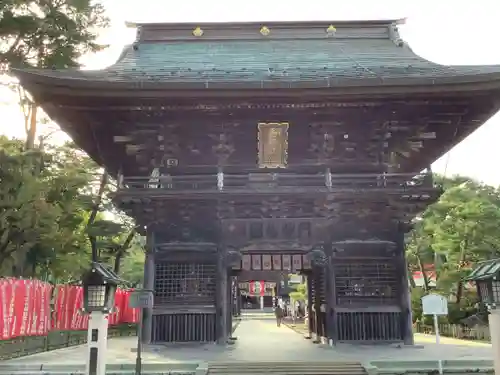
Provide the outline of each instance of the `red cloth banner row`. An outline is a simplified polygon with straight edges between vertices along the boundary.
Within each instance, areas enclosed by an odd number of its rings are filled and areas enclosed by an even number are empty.
[[[251,281],[249,284],[249,294],[253,296],[264,296],[265,294],[265,282],[263,281]]]
[[[48,334],[49,330],[82,330],[88,327],[88,316],[81,313],[83,305],[83,287],[71,285],[58,285],[54,286],[44,282],[35,280],[0,279],[0,341],[23,336],[43,336]],[[118,289],[115,298],[115,310],[109,317],[110,325],[129,323],[137,323],[139,315],[137,309],[129,308],[130,291]]]

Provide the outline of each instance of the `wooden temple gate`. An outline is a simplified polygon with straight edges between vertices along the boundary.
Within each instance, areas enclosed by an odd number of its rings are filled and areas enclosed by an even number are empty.
[[[410,302],[403,239],[416,215],[437,200],[442,190],[433,184],[430,166],[437,158],[467,136],[500,108],[500,67],[448,67],[436,65],[414,54],[398,35],[398,20],[367,21],[199,24],[138,24],[136,42],[125,48],[116,64],[101,71],[14,69],[22,85],[66,133],[119,183],[113,202],[132,217],[147,239],[144,286],[155,291],[155,308],[144,311],[144,342],[225,342],[230,335],[236,278],[251,272],[300,272],[307,275],[310,329],[315,341],[344,342],[412,342]]]
[[[145,272],[145,287],[155,290],[155,308],[145,312],[144,342],[179,342],[192,341],[201,342],[224,341],[231,333],[233,315],[237,308],[239,293],[237,284],[240,280],[271,279],[290,273],[301,273],[307,277],[309,329],[315,342],[412,342],[411,320],[404,252],[404,234],[407,228],[396,224],[393,228],[394,240],[364,239],[337,241],[313,242],[316,238],[312,236],[296,243],[283,240],[284,235],[292,233],[290,227],[305,227],[302,223],[309,222],[314,231],[321,230],[320,219],[272,219],[226,220],[222,226],[231,231],[235,237],[225,236],[226,246],[222,248],[214,243],[158,243],[154,245],[155,233],[148,233],[151,251],[147,253]],[[275,228],[278,232],[273,241],[266,240],[264,236]],[[263,225],[263,232],[250,230],[258,221]],[[246,238],[236,224],[241,224],[248,229]],[[245,242],[258,232],[259,241]]]

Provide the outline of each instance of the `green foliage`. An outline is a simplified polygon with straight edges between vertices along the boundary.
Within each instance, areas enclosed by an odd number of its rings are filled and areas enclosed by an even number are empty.
[[[89,224],[89,217],[95,208],[96,188],[102,173],[96,164],[70,144],[25,152],[21,141],[0,137],[0,270],[3,275],[37,277],[53,281],[67,281],[79,278],[83,269],[88,266],[90,259],[89,233],[96,238],[101,260],[114,265],[119,252],[119,263],[125,258],[129,249],[137,253],[142,247],[138,237],[136,242],[132,242],[134,235],[127,244],[126,239],[130,237],[134,224],[120,216],[104,211],[104,207],[97,207],[96,219]],[[139,272],[133,268],[141,269],[140,257],[136,255],[136,262],[128,265],[127,273]],[[39,173],[33,173],[33,165],[43,165]],[[20,254],[24,256],[21,263],[16,261]],[[103,194],[110,190],[108,185]],[[108,201],[106,195],[102,201]]]
[[[307,285],[305,284],[298,284],[296,287],[296,291],[290,292],[289,295],[292,300],[297,301],[303,301],[307,300]]]
[[[100,3],[89,0],[3,0],[0,4],[0,63],[4,68],[15,67],[60,68],[77,67],[79,58],[85,53],[98,51],[106,47],[98,43],[98,30],[107,26],[108,20],[104,14],[104,8]]]
[[[69,144],[59,147],[44,146],[42,139],[36,146],[37,125],[43,115],[38,109],[38,103],[13,80],[4,80],[19,94],[19,103],[24,116],[26,142],[0,138],[0,269],[2,275],[40,277],[52,280],[70,280],[79,277],[83,267],[87,267],[91,253],[94,260],[107,261],[118,270],[122,261],[135,245],[135,224],[112,208],[107,196],[114,183],[87,157],[73,145]],[[4,0],[0,2],[0,73],[8,74],[10,68],[38,68],[61,69],[78,67],[80,58],[85,54],[99,51],[106,47],[98,43],[98,34],[108,23],[102,4],[97,0]]]
[[[438,202],[430,206],[416,222],[415,227],[410,234],[407,249],[407,257],[410,276],[415,271],[422,272],[428,281],[422,288],[415,288],[414,283],[410,282],[414,287],[412,292],[414,321],[422,319],[419,298],[432,290],[448,297],[450,302],[448,319],[453,323],[457,323],[464,318],[475,313],[477,298],[474,288],[464,284],[463,280],[479,261],[500,257],[500,234],[497,230],[500,226],[500,191],[464,177],[457,177],[449,179],[438,177],[445,190]]]
[[[131,246],[128,255],[123,261],[121,273],[122,277],[133,285],[138,285],[142,284],[143,277],[144,273],[144,267],[145,255],[143,245],[137,241]]]

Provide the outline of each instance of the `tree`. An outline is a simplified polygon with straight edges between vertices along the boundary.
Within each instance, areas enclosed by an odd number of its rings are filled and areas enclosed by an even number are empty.
[[[408,237],[407,256],[409,272],[422,271],[424,282],[422,293],[428,293],[431,289],[452,298],[453,302],[450,306],[450,318],[456,322],[475,311],[475,288],[467,288],[463,281],[465,277],[471,270],[477,262],[500,256],[500,234],[497,229],[500,225],[500,191],[490,186],[485,185],[465,177],[456,177],[449,179],[442,177],[438,177],[445,189],[444,193],[436,203],[428,207],[426,211],[416,220],[414,228]],[[421,297],[421,293],[413,282],[413,295]],[[429,270],[435,274],[435,285],[430,283]],[[415,316],[419,314],[418,308],[416,304]]]
[[[79,190],[88,183],[82,175],[69,175],[67,171],[61,175],[61,168],[54,168],[54,161],[50,161],[50,155],[34,150],[23,151],[23,146],[21,141],[7,139],[3,136],[0,140],[0,163],[2,167],[0,171],[0,236],[0,268],[8,259],[12,264],[11,274],[22,276],[30,276],[36,267],[33,259],[40,258],[61,248],[68,248],[68,244],[73,238],[77,223],[69,216],[75,212],[74,206],[78,204]],[[31,170],[35,159],[39,165],[42,161],[47,166],[40,174],[34,175]],[[31,253],[31,272],[28,268],[29,263],[24,255]],[[23,262],[15,261],[19,254],[22,254]]]
[[[71,68],[79,66],[79,59],[85,54],[99,51],[106,47],[98,43],[98,31],[108,25],[108,20],[105,16],[102,4],[89,0],[3,0],[0,4],[0,69],[5,74],[11,68]],[[19,95],[20,104],[25,117],[26,139],[26,148],[30,149],[35,147],[37,124],[39,117],[39,107],[22,87],[13,84]]]
[[[135,224],[119,212],[109,213],[107,192],[113,187],[109,182],[103,189],[97,208],[95,194],[101,190],[99,182],[103,179],[100,169],[95,163],[72,144],[66,144],[58,147],[48,146],[43,150],[34,150],[24,151],[23,142],[0,137],[0,268],[4,275],[31,277],[40,277],[45,279],[67,281],[80,277],[83,268],[87,267],[91,258],[92,248],[88,237],[96,238],[96,260],[108,262],[119,271],[121,263],[128,253],[136,244]],[[42,166],[39,174],[32,174],[33,158]]]
[[[78,60],[85,54],[99,51],[106,47],[98,43],[98,31],[107,25],[109,20],[105,17],[103,5],[90,0],[5,0],[0,3],[0,72],[7,76],[10,68],[48,68],[52,69],[71,68],[80,66]],[[17,92],[19,99],[19,104],[23,112],[26,135],[25,146],[27,150],[34,149],[37,135],[37,124],[41,121],[49,122],[48,118],[42,113],[33,99],[15,80],[11,79],[8,84]],[[20,269],[26,261],[27,253],[25,248],[16,251],[17,264],[16,268]],[[30,159],[32,172],[36,174],[40,172],[40,167],[35,159]],[[43,144],[39,144],[38,148],[43,148]]]
[[[463,279],[470,271],[476,262],[496,257],[500,248],[500,236],[497,232],[500,225],[500,199],[497,193],[490,187],[481,185],[473,181],[469,181],[455,187],[448,189],[441,199],[433,208],[433,216],[429,218],[428,224],[433,230],[432,248],[440,261],[435,267],[439,269],[438,288],[445,290],[452,289],[455,295],[458,304],[463,296]]]
[[[143,281],[144,271],[145,252],[144,251],[144,240],[140,237],[135,237],[135,239],[132,243],[127,253],[127,256],[123,260],[122,265],[119,271],[120,276],[125,280],[129,282],[134,286],[141,285]]]

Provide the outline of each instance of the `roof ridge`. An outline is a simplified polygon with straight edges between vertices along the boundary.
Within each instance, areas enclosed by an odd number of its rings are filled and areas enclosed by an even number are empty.
[[[292,28],[317,27],[325,24],[329,25],[332,24],[343,27],[388,26],[394,24],[398,25],[406,23],[406,18],[393,18],[389,19],[377,19],[355,20],[339,20],[293,21],[275,21],[269,20],[229,22],[213,22],[207,21],[195,22],[191,21],[187,22],[140,22],[126,21],[125,26],[132,28],[142,27],[155,28],[172,28],[176,29],[181,28],[190,29],[198,26],[223,28],[228,27],[234,28],[248,26],[260,26],[265,25],[270,26]]]

